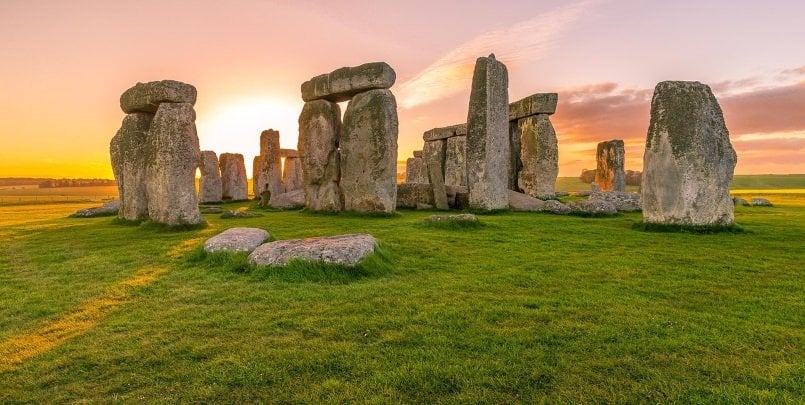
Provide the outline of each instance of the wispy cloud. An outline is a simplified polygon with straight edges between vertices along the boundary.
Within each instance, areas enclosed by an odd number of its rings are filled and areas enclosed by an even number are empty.
[[[586,0],[567,5],[516,24],[510,27],[486,32],[462,44],[437,60],[412,78],[399,85],[395,91],[402,108],[411,108],[451,96],[468,89],[476,58],[494,53],[499,60],[505,61],[509,67],[515,66],[520,62],[539,59],[554,47],[561,34],[570,28],[595,1]]]

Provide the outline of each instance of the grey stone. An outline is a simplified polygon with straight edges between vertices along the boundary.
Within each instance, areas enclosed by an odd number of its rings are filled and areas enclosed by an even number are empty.
[[[144,83],[138,83],[134,86],[123,93],[120,98],[120,105],[122,110],[128,114],[138,112],[156,113],[158,108],[161,103],[182,103],[195,104],[197,93],[196,89],[192,85],[172,80],[159,81]]]
[[[763,206],[770,207],[774,205],[768,200],[768,199],[760,197],[752,197],[751,202],[752,200],[752,206]]]
[[[661,82],[656,86],[651,107],[651,116],[644,157],[644,169],[641,188],[644,222],[661,224],[726,226],[734,223],[734,207],[728,189],[737,159],[736,154],[731,144],[721,109],[709,86],[696,82]]]
[[[521,136],[522,138],[520,127],[518,121],[509,121],[509,127],[510,157],[508,181],[508,190],[522,191],[521,190],[518,184],[518,176],[523,167],[520,155],[521,153]]]
[[[303,83],[301,87],[302,99],[306,102],[320,99],[324,99],[333,102],[342,102],[350,99],[360,93],[375,89],[388,89],[393,85],[396,79],[396,72],[386,62],[373,62],[354,67],[343,67],[326,74],[317,76]]]
[[[283,181],[282,181],[286,193],[297,190],[304,190],[303,169],[299,158],[287,157],[284,162],[283,177]]]
[[[566,205],[556,200],[548,200],[544,201],[545,205],[541,212],[547,212],[562,215],[570,213],[570,208]]]
[[[339,187],[340,175],[340,157],[338,153],[338,145],[341,128],[341,114],[338,104],[323,100],[318,100],[305,103],[298,121],[299,125],[298,149],[301,159],[307,208],[314,211],[341,211],[343,207],[342,195]]]
[[[258,228],[238,227],[228,229],[209,239],[204,244],[204,251],[209,253],[220,252],[252,252],[259,246],[269,238],[270,234],[266,230]]]
[[[222,186],[222,200],[228,200],[239,201],[248,199],[247,189],[248,187],[244,159],[241,154],[229,153],[222,153],[220,156],[220,167]]]
[[[639,193],[633,193],[617,191],[598,191],[591,194],[589,200],[600,200],[607,201],[613,204],[618,211],[631,212],[641,211],[642,207],[641,197]]]
[[[280,142],[280,132],[269,128],[261,133],[260,142],[261,151],[260,155],[262,160],[261,168],[259,177],[261,181],[259,192],[268,191],[273,195],[281,194],[286,191],[282,180],[282,166]]]
[[[555,131],[547,115],[542,114],[521,119],[517,122],[521,133],[521,141],[520,160],[523,166],[518,175],[518,186],[525,194],[542,199],[551,199],[555,197],[555,185],[558,174],[558,144]]]
[[[752,205],[745,199],[740,197],[735,196],[737,197],[733,197],[733,200],[734,206],[748,206]]]
[[[423,157],[423,151],[421,150],[415,150],[414,152],[413,150],[413,155],[415,158],[419,158]]]
[[[252,185],[252,189],[255,199],[259,199],[263,191],[262,187],[263,187],[262,175],[261,174],[262,170],[263,160],[262,156],[258,155],[253,158]]]
[[[567,204],[570,210],[570,213],[586,215],[601,216],[605,216],[616,215],[618,211],[615,205],[608,201],[600,199],[595,200],[591,199],[576,203],[572,201]]]
[[[466,186],[448,185],[445,188],[449,207],[455,209],[469,209],[468,200],[468,189]]]
[[[434,206],[430,204],[418,203],[415,208],[418,210],[430,210],[434,209]]]
[[[467,182],[466,178],[467,174],[466,159],[466,136],[459,136],[447,139],[446,144],[444,174],[445,172],[445,185],[462,186],[466,186]]]
[[[227,210],[221,214],[220,218],[225,219],[246,218],[250,218],[263,217],[263,214],[255,212],[248,211],[247,209],[240,209],[236,210]]]
[[[615,191],[624,192],[626,185],[625,172],[624,168],[625,154],[624,142],[621,140],[612,140],[610,141],[600,142],[597,146],[597,151],[596,156],[597,166],[595,178],[595,182],[601,191]]]
[[[578,197],[589,197],[591,194],[592,196],[593,191],[579,191],[574,193],[574,195]]]
[[[415,157],[407,159],[406,164],[406,183],[428,183],[427,165],[425,161],[422,157]]]
[[[147,186],[149,218],[155,222],[173,226],[198,224],[204,221],[199,211],[195,180],[195,176],[200,160],[199,144],[195,124],[195,112],[191,103],[161,103],[154,117],[150,129],[150,139],[154,154],[149,166]]]
[[[570,193],[566,191],[556,191],[555,193],[555,197],[565,197],[570,195]]]
[[[431,185],[427,183],[402,183],[397,185],[397,208],[417,208],[421,205],[428,205],[432,207],[435,203],[433,198],[433,194]]]
[[[446,139],[457,136],[466,136],[467,132],[467,124],[459,124],[451,126],[436,128],[426,131],[423,135],[423,140],[426,142],[439,140]]]
[[[478,222],[478,218],[474,214],[466,213],[464,214],[436,215],[431,215],[424,220],[427,222],[442,222],[440,223],[449,222]]]
[[[304,189],[298,189],[296,190],[277,195],[272,195],[268,204],[271,207],[277,209],[298,209],[305,206],[305,196]]]
[[[204,203],[217,202],[222,200],[222,182],[217,154],[213,151],[201,151],[201,157],[200,168],[201,176],[199,182],[199,202]]]
[[[341,168],[341,180],[340,184],[344,200],[344,209],[349,211],[372,212],[394,212],[396,205],[396,184],[398,121],[396,100],[390,90],[378,89],[358,94],[351,100],[345,112],[340,144]]]
[[[509,104],[509,121],[515,121],[527,117],[540,114],[550,115],[555,113],[558,99],[558,93],[537,93],[535,94]]]
[[[570,208],[558,201],[552,200],[545,201],[511,190],[509,192],[509,200],[510,208],[514,211],[545,212],[556,214],[566,214],[570,212]]]
[[[303,239],[277,241],[263,244],[248,256],[249,263],[259,266],[282,266],[293,260],[354,266],[374,251],[377,241],[373,236],[365,234],[344,235]]]
[[[443,139],[426,142],[423,151],[427,168],[428,179],[428,183],[431,184],[434,204],[437,209],[445,210],[449,208],[446,191],[444,178],[446,154],[446,141]]]
[[[73,217],[84,218],[107,216],[117,215],[120,209],[121,204],[120,200],[112,200],[100,206],[83,209],[77,211],[72,215]]]
[[[124,117],[121,127],[110,142],[110,154],[113,171],[117,184],[121,207],[119,211],[119,218],[131,221],[140,221],[148,218],[148,198],[147,185],[148,177],[147,173],[150,163],[154,158],[154,149],[148,133],[154,116],[148,113],[131,113]]]
[[[484,210],[508,209],[508,195],[507,191],[510,157],[508,111],[508,76],[506,66],[491,57],[478,58],[474,71],[468,113],[467,155],[469,202],[471,208]]]

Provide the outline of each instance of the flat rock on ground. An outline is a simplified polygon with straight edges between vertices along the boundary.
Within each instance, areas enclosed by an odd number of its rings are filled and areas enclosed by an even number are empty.
[[[768,199],[760,197],[752,197],[752,205],[755,206],[773,206],[771,202]]]
[[[303,239],[277,241],[264,244],[253,251],[248,258],[250,264],[261,266],[279,266],[287,264],[291,260],[297,259],[303,261],[347,265],[352,267],[374,251],[377,242],[375,238],[368,234],[350,234],[326,237],[318,237]]]
[[[642,206],[641,195],[638,193],[634,193],[615,191],[598,191],[591,194],[589,200],[600,200],[607,201],[613,204],[618,211],[631,212],[642,211]]]
[[[476,215],[472,214],[453,214],[449,215],[432,215],[426,218],[425,221],[430,222],[478,222]]]
[[[217,235],[207,240],[204,244],[204,250],[209,253],[222,251],[235,252],[251,252],[263,243],[271,235],[266,230],[258,228],[237,227],[228,229]]]
[[[305,193],[304,189],[299,189],[293,191],[277,195],[276,196],[272,195],[269,202],[269,206],[276,209],[298,209],[305,206]]]
[[[509,207],[514,211],[547,212],[557,214],[566,214],[571,210],[567,206],[556,200],[550,200],[544,201],[516,191],[509,190]]]
[[[117,215],[120,208],[121,204],[120,200],[113,200],[106,203],[101,206],[82,209],[77,211],[72,215],[75,217],[84,218]]]
[[[746,199],[739,197],[733,197],[733,202],[735,206],[750,206],[750,204]]]
[[[590,199],[578,203],[574,202],[570,202],[566,205],[570,208],[570,213],[593,215],[599,216],[616,215],[618,211],[615,204],[605,200],[597,199],[599,200]]]

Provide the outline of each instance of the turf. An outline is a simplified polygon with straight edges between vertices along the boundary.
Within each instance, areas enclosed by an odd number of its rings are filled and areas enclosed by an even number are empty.
[[[393,216],[319,215],[302,212],[263,212],[263,217],[222,219],[219,214],[206,214],[207,228],[168,233],[148,225],[120,225],[110,218],[66,218],[69,213],[90,204],[18,205],[0,207],[0,402],[370,402],[464,403],[469,402],[791,402],[805,402],[805,276],[805,196],[774,194],[772,208],[737,207],[735,218],[744,232],[707,234],[646,232],[633,229],[641,214],[624,214],[607,219],[507,212],[479,216],[482,226],[472,228],[423,226],[422,219],[435,212],[403,211]],[[252,268],[242,255],[207,256],[198,249],[206,238],[232,226],[261,226],[276,240],[367,231],[381,241],[380,251],[356,269],[295,263],[291,268]],[[16,347],[7,342],[31,342],[22,361],[9,360]],[[222,205],[226,210],[247,207],[242,203]]]

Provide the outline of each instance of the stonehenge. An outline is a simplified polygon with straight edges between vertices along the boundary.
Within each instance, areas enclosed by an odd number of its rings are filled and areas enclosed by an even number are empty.
[[[228,153],[222,153],[219,161],[222,185],[222,200],[242,201],[248,199],[248,187],[244,159],[242,154]]]
[[[260,156],[256,157],[252,167],[256,168],[253,172],[253,191],[255,198],[261,198],[266,190],[269,192],[268,196],[281,194],[285,192],[282,176],[282,157],[280,145],[280,135],[279,131],[269,129],[262,132],[260,136]]]
[[[597,167],[595,174],[595,182],[598,188],[602,191],[617,191],[621,192],[625,191],[626,183],[626,177],[624,169],[625,154],[624,143],[622,140],[613,140],[609,141],[601,142],[597,145],[596,159]]]
[[[126,114],[120,129],[110,142],[110,157],[121,201],[118,217],[131,221],[149,220],[171,226],[200,224],[203,220],[199,211],[195,183],[195,174],[200,162],[199,143],[195,125],[196,116],[193,107],[196,100],[196,90],[192,85],[170,80],[138,83],[120,96],[120,107]]]
[[[301,159],[306,203],[308,209],[319,211],[393,212],[396,208],[396,168],[398,124],[396,99],[389,89],[397,79],[394,70],[386,63],[378,62],[352,67],[344,67],[327,74],[317,76],[302,84],[301,91],[305,104],[299,118],[298,152]],[[340,109],[336,103],[349,100],[342,123]]]
[[[222,182],[218,158],[214,151],[201,151],[200,169],[201,175],[199,183],[199,203],[205,203],[219,202],[223,200],[222,190]]]

